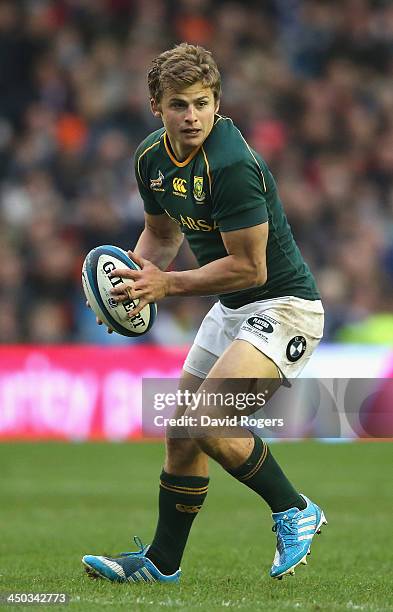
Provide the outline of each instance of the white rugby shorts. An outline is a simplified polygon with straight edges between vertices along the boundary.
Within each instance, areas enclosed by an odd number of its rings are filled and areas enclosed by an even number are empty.
[[[247,341],[271,359],[285,378],[294,378],[298,376],[307,363],[322,337],[324,321],[324,310],[320,300],[313,301],[290,296],[269,299],[247,304],[237,309],[233,309],[223,306],[220,302],[216,302],[204,318],[183,366],[186,371],[200,378],[205,378],[217,360],[235,338]]]

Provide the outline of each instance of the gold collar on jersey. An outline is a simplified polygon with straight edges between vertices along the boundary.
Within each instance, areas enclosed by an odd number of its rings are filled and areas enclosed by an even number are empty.
[[[183,162],[179,162],[174,156],[172,152],[168,143],[167,133],[165,131],[164,136],[164,145],[167,153],[171,160],[177,167],[181,168],[186,166],[196,155],[199,151],[201,147],[201,145],[194,150]]]

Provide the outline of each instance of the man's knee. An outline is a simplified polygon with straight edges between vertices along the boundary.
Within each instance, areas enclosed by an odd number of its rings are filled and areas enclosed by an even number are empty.
[[[205,436],[207,435],[196,438],[196,442],[200,450],[202,451],[211,457],[217,459],[220,452],[220,439],[213,436]]]
[[[181,469],[194,462],[200,453],[201,451],[196,441],[188,438],[167,437],[166,443],[167,463],[176,468]]]

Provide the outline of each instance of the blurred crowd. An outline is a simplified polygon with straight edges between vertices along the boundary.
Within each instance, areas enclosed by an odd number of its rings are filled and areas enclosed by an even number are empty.
[[[79,273],[85,255],[92,247],[106,243],[132,249],[143,226],[143,209],[133,174],[132,156],[138,143],[160,125],[149,111],[146,74],[151,58],[182,40],[203,45],[214,53],[223,77],[222,114],[231,116],[251,145],[264,156],[275,175],[293,232],[318,281],[327,314],[325,340],[345,339],[349,330],[381,314],[392,328],[393,284],[393,3],[389,0],[243,0],[0,0],[0,249],[3,263],[0,267],[0,343],[130,342],[95,325],[93,314],[85,308]],[[180,300],[164,300],[159,306],[159,318],[146,340],[161,343],[190,343],[211,299],[187,298]],[[194,259],[185,245],[176,263],[177,270],[195,267]]]

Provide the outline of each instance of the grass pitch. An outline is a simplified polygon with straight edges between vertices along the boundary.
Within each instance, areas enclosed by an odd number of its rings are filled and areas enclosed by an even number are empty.
[[[254,493],[232,479],[216,465],[212,465],[210,491],[203,510],[196,519],[182,564],[183,574],[181,585],[114,585],[104,581],[91,581],[84,572],[79,558],[85,553],[110,554],[132,549],[131,536],[136,534],[149,543],[154,531],[156,516],[157,481],[164,449],[157,443],[111,444],[0,444],[0,592],[67,592],[71,597],[70,605],[55,608],[71,610],[96,610],[104,606],[115,610],[145,610],[162,609],[211,611],[228,609],[251,610],[392,610],[392,524],[393,488],[391,484],[392,444],[378,442],[331,445],[312,442],[274,444],[272,451],[297,486],[324,508],[329,524],[314,541],[308,567],[297,568],[295,577],[274,582],[268,575],[275,546],[268,509]]]

